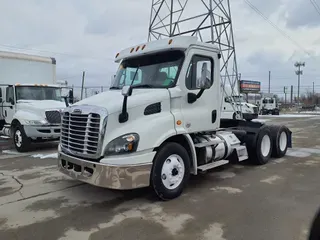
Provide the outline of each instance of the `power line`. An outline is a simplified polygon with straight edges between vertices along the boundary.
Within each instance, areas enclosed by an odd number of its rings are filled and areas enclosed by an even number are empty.
[[[285,37],[293,43],[304,52],[309,56],[311,56],[311,54],[298,43],[294,40],[287,34],[275,24],[271,21],[256,7],[248,0],[244,0],[246,4],[262,17],[266,21],[279,32]]]
[[[313,0],[310,0],[311,3],[319,15],[320,15],[320,8],[318,4]]]

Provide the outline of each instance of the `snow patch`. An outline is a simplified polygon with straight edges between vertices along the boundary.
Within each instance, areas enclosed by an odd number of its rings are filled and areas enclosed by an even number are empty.
[[[78,231],[73,228],[64,233],[64,237],[63,237],[58,240],[63,240],[72,239],[79,236],[84,237],[81,239],[89,239],[90,235],[103,229],[109,228],[118,224],[127,219],[134,219],[132,218],[140,219],[142,218],[147,220],[156,222],[164,227],[173,235],[174,235],[181,231],[186,223],[194,217],[188,214],[168,214],[164,212],[162,207],[157,204],[144,204],[142,205],[136,202],[132,202],[125,205],[124,203],[122,207],[118,206],[118,209],[124,208],[127,206],[138,205],[138,206],[126,211],[120,213],[114,216],[110,222],[98,224],[96,228],[93,228],[88,231]]]
[[[270,177],[260,181],[261,182],[265,183],[272,184],[276,181],[282,179],[283,179],[283,178],[277,175],[273,175],[275,176],[270,176]]]
[[[20,153],[16,151],[7,150],[3,150],[2,153],[15,155],[19,155]]]
[[[279,115],[262,115],[262,116],[273,118],[305,118],[318,117],[315,115],[309,115],[305,114],[307,115],[297,114],[281,114]]]
[[[235,173],[231,172],[214,172],[216,173],[212,173],[211,175],[218,178],[223,179],[233,178],[237,175]]]
[[[230,194],[233,194],[242,193],[242,190],[237,188],[227,187],[216,187],[209,189],[212,191],[218,192],[225,191]]]
[[[222,227],[223,229],[223,225],[219,223],[213,223],[215,224],[211,224],[208,229],[205,230],[203,236],[204,238],[202,239],[207,240],[226,240],[223,236],[224,233]]]
[[[58,153],[55,153],[51,154],[46,154],[48,155],[42,154],[38,154],[32,155],[32,157],[37,158],[43,159],[50,158],[58,158]]]

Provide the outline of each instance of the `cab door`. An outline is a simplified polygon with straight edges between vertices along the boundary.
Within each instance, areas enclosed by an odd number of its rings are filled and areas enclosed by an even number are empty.
[[[15,94],[15,90],[13,86],[9,86],[7,87],[6,88],[6,96],[4,106],[4,116],[6,123],[10,124],[12,121],[15,113],[16,101]]]
[[[189,50],[186,57],[181,76],[179,79],[179,84],[183,94],[181,106],[181,111],[183,118],[183,125],[187,133],[206,131],[220,127],[220,85],[219,62],[216,52],[206,50],[194,47]],[[201,77],[201,73],[204,71],[203,67],[206,67],[207,75],[211,81],[211,86],[202,92],[199,85],[199,81]],[[197,95],[200,97],[195,100],[194,99]]]

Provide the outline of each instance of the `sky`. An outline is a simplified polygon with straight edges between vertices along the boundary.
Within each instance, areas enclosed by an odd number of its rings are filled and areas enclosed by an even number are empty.
[[[85,86],[108,86],[112,75],[117,71],[117,65],[113,61],[116,53],[125,48],[147,42],[152,0],[118,0],[114,1],[96,0],[54,0],[0,0],[1,13],[0,18],[0,50],[26,53],[54,57],[57,61],[57,80],[66,80],[70,85],[81,86],[82,71],[86,71]],[[297,77],[294,65],[295,61],[304,61],[306,65],[301,76],[301,91],[311,90],[314,81],[316,91],[320,92],[320,10],[316,10],[309,0],[249,0],[260,12],[272,22],[273,26],[249,6],[246,0],[230,0],[231,12],[238,68],[242,80],[250,80],[261,81],[263,90],[267,90],[269,71],[271,71],[271,92],[281,94],[284,86],[294,85],[294,92],[297,88]],[[201,0],[189,0],[188,7],[193,10],[187,14],[195,14],[202,4]],[[314,0],[320,5],[320,0]]]

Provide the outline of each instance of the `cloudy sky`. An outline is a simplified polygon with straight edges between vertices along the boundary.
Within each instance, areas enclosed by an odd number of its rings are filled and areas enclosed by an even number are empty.
[[[65,80],[80,87],[82,71],[86,70],[86,86],[108,86],[111,76],[116,70],[117,66],[113,61],[115,54],[122,49],[139,43],[147,41],[151,6],[152,0],[116,0],[112,1],[96,0],[0,0],[1,13],[0,18],[0,50],[6,50],[55,57],[57,62],[58,79]],[[262,81],[262,90],[268,89],[268,71],[271,70],[271,90],[279,94],[284,86],[297,85],[297,77],[294,72],[294,62],[298,60],[307,62],[301,82],[302,90],[312,89],[313,82],[315,82],[315,89],[320,92],[320,14],[308,0],[249,0],[252,4],[274,23],[284,33],[281,34],[247,4],[245,0],[231,0],[231,9],[239,73],[241,72],[242,79]],[[189,0],[188,6],[195,11],[202,5],[201,0]],[[315,0],[320,7],[320,0]]]

